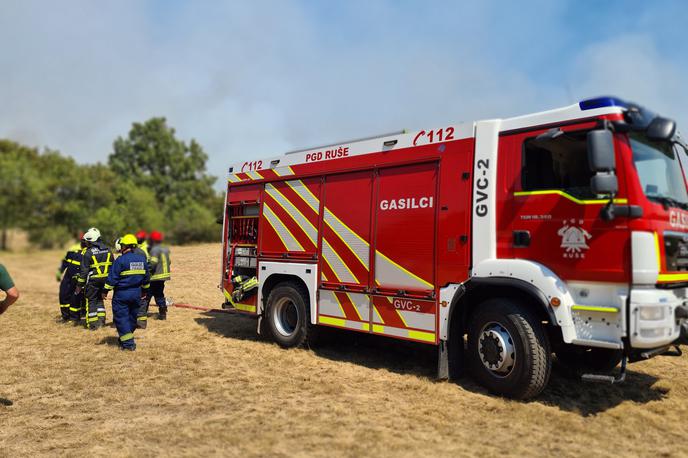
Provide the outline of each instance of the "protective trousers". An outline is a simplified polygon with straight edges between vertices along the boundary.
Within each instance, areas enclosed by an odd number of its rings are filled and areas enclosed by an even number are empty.
[[[97,329],[105,325],[106,315],[104,304],[102,297],[105,290],[104,286],[106,279],[104,278],[99,278],[95,279],[90,279],[85,288],[86,327],[90,329]]]
[[[164,293],[165,281],[151,281],[150,284],[147,295],[141,302],[141,308],[139,311],[138,321],[139,327],[144,328],[146,327],[146,323],[149,306],[151,299],[155,297],[155,302],[159,309],[159,314],[162,316],[166,316],[167,310],[167,305]]]
[[[139,311],[141,300],[141,288],[132,288],[123,290],[115,289],[112,301],[113,318],[119,337],[119,343],[121,348],[128,349],[135,349],[136,347],[133,333],[136,328],[137,320],[137,315]]]
[[[63,321],[68,321],[70,318],[70,308],[75,295],[74,292],[77,284],[75,279],[65,274],[61,281],[59,291],[59,296],[60,308],[61,316]]]
[[[69,310],[69,316],[71,321],[78,323],[84,318],[84,292],[82,291],[78,294],[74,294],[70,303]]]

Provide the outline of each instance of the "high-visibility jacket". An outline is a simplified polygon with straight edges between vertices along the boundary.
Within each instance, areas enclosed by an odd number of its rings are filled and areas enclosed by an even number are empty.
[[[62,273],[66,271],[65,276],[67,278],[71,278],[79,274],[82,257],[82,248],[80,242],[69,247],[67,252],[60,265],[59,272]]]
[[[150,255],[149,266],[151,274],[151,281],[166,281],[171,279],[170,268],[171,261],[170,260],[170,250],[167,246],[156,244],[150,248]]]
[[[93,244],[84,251],[79,273],[78,278],[79,285],[84,285],[88,281],[94,279],[101,279],[104,281],[107,277],[113,262],[113,256],[109,248],[100,240]]]
[[[119,256],[114,262],[108,274],[105,289],[110,290],[114,289],[116,295],[118,291],[123,291],[142,288],[147,289],[150,285],[150,275],[147,262],[144,255],[135,251],[131,251]]]
[[[150,257],[149,251],[149,247],[148,242],[144,240],[143,242],[138,245],[137,249],[138,249],[143,252],[143,253],[146,257],[147,261],[149,261]]]

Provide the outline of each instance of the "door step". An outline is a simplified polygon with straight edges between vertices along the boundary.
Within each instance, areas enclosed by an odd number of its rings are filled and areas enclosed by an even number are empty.
[[[582,381],[588,383],[618,384],[623,383],[626,377],[626,369],[627,359],[625,355],[622,360],[621,365],[620,371],[617,375],[601,374],[584,374],[580,377]]]

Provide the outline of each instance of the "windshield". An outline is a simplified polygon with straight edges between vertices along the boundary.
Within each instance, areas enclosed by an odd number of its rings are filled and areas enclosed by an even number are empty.
[[[650,140],[643,134],[634,132],[629,134],[630,141],[633,153],[633,159],[645,194],[649,199],[657,201],[667,205],[684,207],[688,206],[688,195],[678,159],[671,142]]]

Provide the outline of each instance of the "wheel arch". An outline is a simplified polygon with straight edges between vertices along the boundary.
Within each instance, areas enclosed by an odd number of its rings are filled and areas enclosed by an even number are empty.
[[[548,323],[548,328],[557,327],[557,319],[544,293],[534,285],[525,281],[513,278],[506,278],[496,277],[484,278],[474,277],[465,283],[465,289],[462,295],[458,293],[450,305],[447,327],[447,338],[451,339],[453,334],[460,332],[462,336],[466,333],[468,322],[472,314],[480,304],[490,298],[505,297],[516,300],[533,312],[542,321]]]
[[[317,303],[318,274],[317,265],[308,263],[292,263],[282,262],[264,261],[259,263],[259,278],[260,286],[258,292],[258,308],[257,313],[262,316],[270,291],[278,284],[284,282],[292,282],[300,287],[305,291],[308,298],[307,304],[310,310],[310,318],[311,324],[315,324]]]
[[[285,274],[275,273],[267,277],[261,288],[263,311],[264,309],[269,295],[273,288],[282,283],[292,283],[301,287],[308,292],[308,288],[304,280],[297,276],[292,274]],[[310,308],[310,300],[307,295],[309,305]]]

